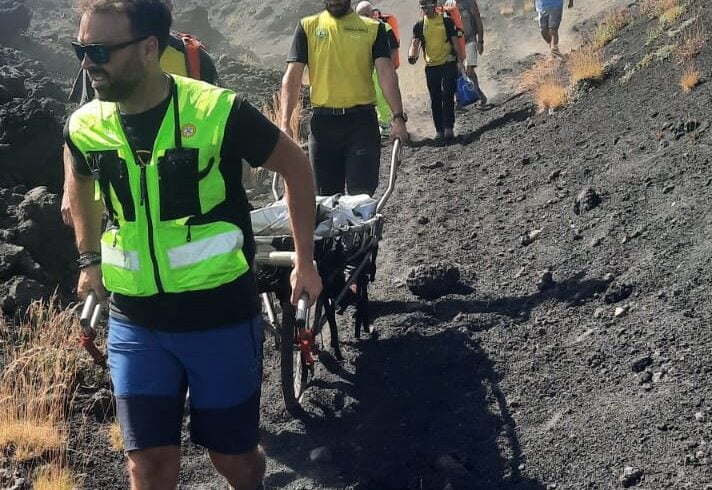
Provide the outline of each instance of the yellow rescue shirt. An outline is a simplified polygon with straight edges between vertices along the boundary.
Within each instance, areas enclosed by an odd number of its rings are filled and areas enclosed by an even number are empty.
[[[291,50],[287,61],[304,63],[308,66],[311,89],[311,102],[313,107],[348,108],[360,105],[375,105],[376,97],[372,76],[376,58],[391,58],[387,34],[383,24],[375,20],[363,17],[353,12],[338,18],[334,17],[326,11],[319,14],[303,18],[298,25],[294,37]]]
[[[448,62],[456,61],[456,58],[451,40],[452,37],[457,37],[457,31],[452,20],[439,15],[432,18],[426,16],[414,26],[413,33],[414,37],[420,40],[424,54],[425,61],[427,66],[440,66]]]

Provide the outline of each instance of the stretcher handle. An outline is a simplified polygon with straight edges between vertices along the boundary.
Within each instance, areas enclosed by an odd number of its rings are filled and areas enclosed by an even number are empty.
[[[302,329],[306,328],[306,324],[307,314],[309,307],[309,297],[307,293],[303,293],[300,297],[297,304],[296,313],[296,325],[298,329]]]
[[[389,199],[394,190],[397,176],[397,171],[400,165],[401,161],[402,143],[399,137],[394,140],[391,160],[389,180],[388,186],[384,194],[379,201],[376,208],[376,213],[379,214]]]
[[[96,326],[100,318],[101,312],[101,305],[94,291],[90,292],[85,301],[83,306],[80,318],[80,323],[84,335],[89,336],[93,335]]]

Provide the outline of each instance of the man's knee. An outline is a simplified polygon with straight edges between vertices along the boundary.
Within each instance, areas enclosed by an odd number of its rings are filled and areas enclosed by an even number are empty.
[[[171,489],[176,487],[178,478],[180,463],[180,448],[176,446],[165,446],[161,447],[130,451],[128,455],[130,475],[135,487],[140,490],[144,488]]]
[[[253,450],[242,454],[232,455],[209,451],[210,457],[217,471],[227,479],[231,486],[240,489],[251,490],[259,488],[265,473],[266,468],[265,455],[259,447]]]

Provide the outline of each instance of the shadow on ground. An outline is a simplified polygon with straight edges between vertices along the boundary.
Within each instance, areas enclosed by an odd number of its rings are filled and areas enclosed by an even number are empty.
[[[530,317],[533,309],[545,302],[550,300],[562,302],[570,306],[581,305],[593,299],[599,294],[605,292],[610,284],[610,280],[594,278],[584,279],[586,272],[582,271],[567,279],[553,284],[549,287],[541,291],[526,295],[497,298],[478,298],[475,294],[464,297],[448,296],[429,303],[415,300],[411,301],[396,301],[373,302],[371,306],[371,314],[375,317],[379,317],[409,313],[421,312],[444,321],[449,321],[459,314],[491,313],[524,320]]]
[[[265,435],[264,442],[268,454],[293,471],[270,475],[266,482],[269,488],[280,488],[288,485],[299,476],[306,475],[323,488],[357,488],[361,490],[414,489],[443,489],[450,483],[454,489],[543,489],[544,485],[520,476],[518,468],[523,462],[514,422],[507,409],[505,398],[498,387],[498,376],[490,359],[468,335],[454,330],[421,332],[410,331],[405,336],[394,339],[361,341],[356,344],[354,373],[341,373],[336,381],[318,381],[313,392],[328,395],[310,397],[307,410],[316,407],[321,416],[307,418],[306,434],[288,431]],[[320,465],[309,462],[309,450],[321,446],[329,447],[334,457],[330,462]]]

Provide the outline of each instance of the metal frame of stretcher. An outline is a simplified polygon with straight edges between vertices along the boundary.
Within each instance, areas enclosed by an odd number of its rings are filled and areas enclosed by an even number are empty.
[[[310,310],[306,311],[304,302],[297,311],[291,304],[291,288],[289,279],[295,258],[293,236],[255,236],[256,252],[255,259],[259,290],[266,316],[266,328],[274,335],[276,347],[280,350],[280,368],[282,380],[282,389],[287,409],[293,413],[300,411],[299,400],[314,369],[319,350],[315,341],[325,325],[329,325],[330,346],[337,361],[342,361],[336,315],[341,314],[352,303],[355,307],[354,319],[355,337],[360,337],[362,331],[370,334],[368,284],[375,280],[378,246],[382,235],[384,220],[383,209],[394,191],[401,153],[401,141],[396,139],[393,146],[388,186],[382,197],[378,200],[374,216],[359,224],[338,228],[332,236],[321,237],[315,236],[314,259],[324,285],[322,293]],[[276,202],[281,198],[279,191],[279,178],[275,173],[272,189]],[[275,300],[280,304],[281,319],[277,311]],[[357,284],[354,292],[352,284]]]

